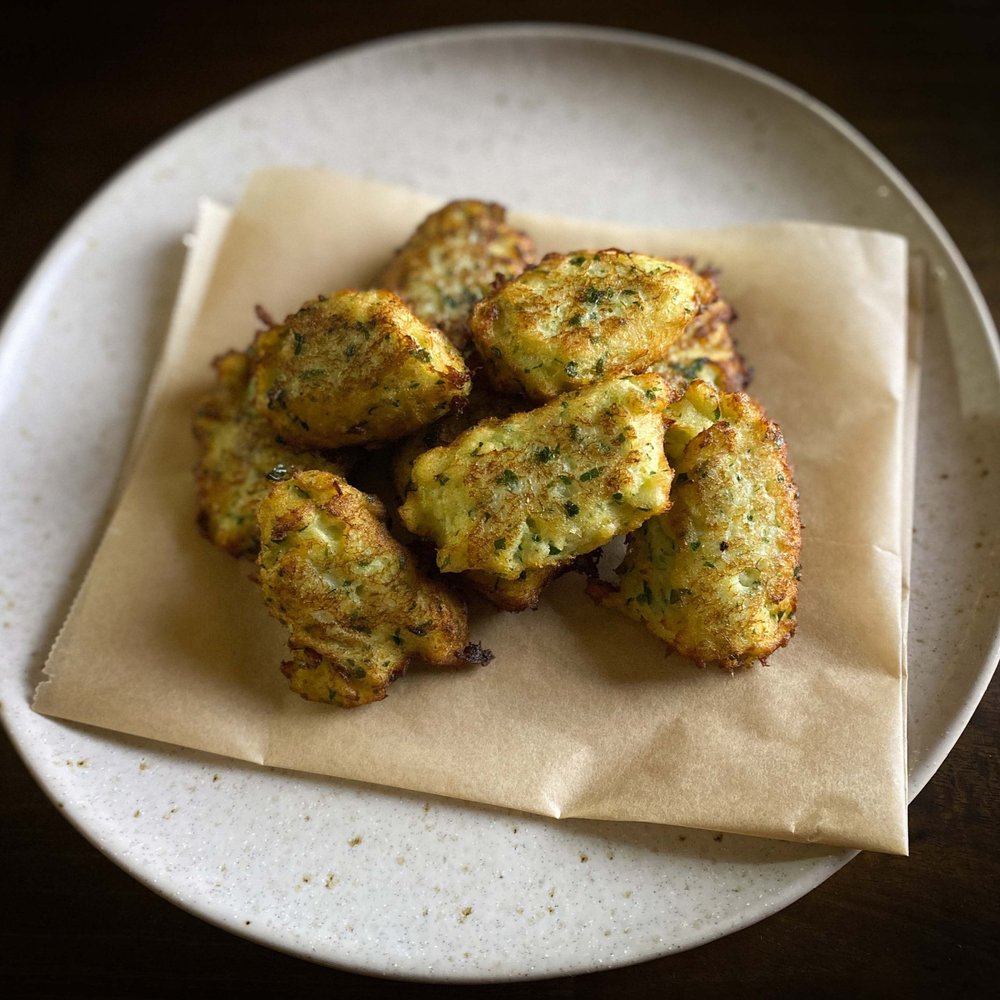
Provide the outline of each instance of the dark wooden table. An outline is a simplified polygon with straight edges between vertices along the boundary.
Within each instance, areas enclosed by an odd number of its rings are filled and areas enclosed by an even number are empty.
[[[118,168],[169,129],[228,94],[287,67],[362,40],[408,30],[477,21],[538,19],[608,24],[691,40],[753,62],[810,92],[855,125],[907,176],[952,234],[997,316],[1000,303],[1000,74],[996,69],[1000,24],[993,0],[897,4],[714,3],[706,6],[642,2],[529,4],[510,1],[478,15],[459,2],[343,5],[312,0],[156,3],[102,8],[68,3],[14,3],[0,27],[0,168],[2,180],[0,303],[9,302],[35,259],[84,200]],[[808,896],[760,924],[690,952],[620,970],[547,982],[449,989],[508,996],[695,995],[699,996],[986,995],[1000,980],[1000,766],[1000,686],[994,683],[947,761],[911,807],[911,857],[861,856]],[[8,996],[151,996],[322,991],[360,997],[436,995],[440,987],[386,982],[322,968],[268,950],[204,924],[137,884],[75,832],[43,795],[4,736],[0,741],[0,841],[4,871],[0,925],[0,985]]]

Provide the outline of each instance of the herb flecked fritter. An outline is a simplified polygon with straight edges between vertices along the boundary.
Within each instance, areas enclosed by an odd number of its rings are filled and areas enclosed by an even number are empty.
[[[420,573],[411,554],[388,533],[382,519],[384,511],[378,501],[355,489],[337,475],[307,470],[275,484],[259,506],[261,549],[258,559],[259,577],[268,611],[290,630],[291,659],[281,666],[293,691],[310,700],[351,707],[384,699],[388,684],[400,676],[414,656],[436,667],[467,664],[475,651],[468,648],[468,625],[464,604],[445,587]]]
[[[614,376],[643,371],[664,357],[668,349],[715,293],[714,284],[680,263],[656,257],[610,249],[546,255],[539,264],[504,284],[474,308],[469,328],[490,380],[500,391],[524,394],[541,401]]]
[[[562,396],[541,407],[500,420],[487,418],[448,444],[423,453],[414,462],[411,475],[412,488],[399,512],[406,526],[416,534],[432,538],[437,546],[437,565],[444,572],[459,572],[472,569],[516,580],[523,571],[562,565],[592,550],[667,508],[671,474],[663,452],[663,410],[667,392],[661,376],[649,374],[612,379]]]
[[[591,581],[587,588],[596,600],[639,620],[680,654],[700,663],[718,663],[731,669],[764,659],[788,641],[795,629],[800,540],[798,500],[781,432],[755,401],[742,393],[722,394],[706,383],[694,381],[683,398],[668,406],[667,452],[676,471],[669,511],[630,534],[618,589],[600,581]]]
[[[385,290],[345,290],[308,302],[282,323],[258,334],[252,348],[256,405],[278,434],[296,446],[332,448],[348,445],[380,443],[405,436],[445,414],[469,393],[470,375],[459,353],[443,334],[417,318],[395,294]]]

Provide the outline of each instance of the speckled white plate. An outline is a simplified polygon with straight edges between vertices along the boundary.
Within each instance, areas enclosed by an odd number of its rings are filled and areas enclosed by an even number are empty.
[[[705,942],[763,917],[806,893],[850,859],[850,852],[651,826],[547,820],[454,802],[250,766],[39,717],[27,707],[45,655],[98,541],[176,290],[185,233],[201,194],[232,202],[252,169],[269,164],[323,165],[452,197],[476,193],[525,209],[648,224],[706,226],[794,217],[880,227],[903,233],[932,263],[918,467],[910,678],[910,792],[918,792],[952,747],[984,690],[997,659],[999,564],[985,529],[1000,508],[1000,397],[995,332],[968,270],[940,225],[899,174],[844,123],[802,93],[746,65],[688,45],[626,33],[570,27],[502,26],[415,35],[353,49],[306,66],[237,97],[171,135],[123,172],[81,212],[42,261],[8,318],[0,345],[3,470],[2,524],[18,527],[5,535],[2,696],[4,721],[33,773],[81,831],[137,878],[208,921],[272,946],[343,968],[421,979],[482,980],[548,976],[631,963]]]

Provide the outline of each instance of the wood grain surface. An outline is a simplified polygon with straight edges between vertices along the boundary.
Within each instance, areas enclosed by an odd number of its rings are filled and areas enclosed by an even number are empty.
[[[36,259],[84,201],[118,169],[152,142],[205,107],[278,71],[357,42],[403,31],[472,22],[542,20],[614,25],[697,42],[753,63],[804,89],[847,119],[878,147],[927,201],[963,252],[996,317],[1000,303],[1000,76],[997,66],[1000,20],[993,0],[900,4],[712,3],[514,3],[477,10],[456,2],[351,5],[305,0],[238,3],[181,2],[106,6],[42,2],[7,5],[0,34],[0,181],[2,185],[0,303],[9,304]],[[77,833],[37,787],[5,736],[0,739],[0,851],[5,873],[0,923],[0,987],[8,997],[336,994],[364,998],[471,994],[516,997],[691,996],[988,996],[1000,978],[1000,863],[996,846],[1000,827],[1000,686],[993,684],[951,755],[910,809],[911,857],[860,856],[815,891],[759,924],[689,952],[609,972],[533,983],[449,988],[388,982],[324,968],[263,948],[205,924],[136,883]]]

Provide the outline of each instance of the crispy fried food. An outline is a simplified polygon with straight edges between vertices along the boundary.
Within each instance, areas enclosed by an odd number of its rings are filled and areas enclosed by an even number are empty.
[[[749,384],[752,375],[742,355],[737,351],[730,325],[736,316],[731,307],[724,299],[717,299],[705,307],[687,326],[679,339],[670,345],[664,357],[649,369],[659,372],[673,382],[690,382],[697,378],[709,381],[725,392],[744,391]]]
[[[496,289],[473,309],[469,328],[491,382],[503,392],[521,392],[539,401],[618,375],[643,371],[659,360],[714,293],[714,284],[683,264],[655,257],[609,249],[546,255],[540,264]]]
[[[675,421],[668,432],[667,450],[676,472],[669,512],[647,522],[630,536],[617,591],[601,581],[591,581],[587,588],[595,599],[640,621],[679,653],[701,664],[717,662],[731,670],[764,658],[788,642],[795,628],[800,531],[798,503],[781,431],[747,395],[720,393],[705,382],[695,381],[682,399],[668,406],[668,416]]]
[[[216,545],[237,557],[255,555],[259,546],[257,506],[272,484],[271,473],[307,468],[344,474],[351,464],[351,454],[314,451],[298,452],[278,439],[270,424],[257,411],[253,404],[250,383],[250,360],[244,352],[231,351],[215,359],[216,384],[196,408],[192,427],[201,452],[195,467],[197,490],[198,522],[203,534]]]
[[[450,203],[427,217],[376,278],[375,285],[396,292],[423,321],[442,330],[459,349],[465,349],[469,339],[467,324],[473,306],[491,290],[497,278],[505,280],[515,276],[537,260],[534,243],[528,235],[510,226],[505,220],[506,210],[499,204],[472,200],[458,200]]]
[[[426,451],[412,464],[412,488],[399,512],[409,530],[435,540],[438,568],[451,573],[474,569],[515,581],[524,570],[559,567],[666,509],[672,475],[663,452],[663,412],[667,390],[660,375],[648,374],[608,380],[563,396],[539,408],[501,420],[487,419],[459,436],[451,444]]]
[[[388,684],[400,676],[413,656],[439,667],[467,662],[467,619],[464,605],[442,585],[420,574],[410,553],[389,535],[382,521],[384,511],[378,501],[358,491],[334,474],[305,470],[275,484],[258,507],[262,546],[258,560],[260,580],[269,611],[291,631],[289,644],[293,657],[281,666],[293,689],[306,699],[351,707],[384,699]]]
[[[283,439],[297,446],[332,448],[348,445],[377,443],[400,438],[441,417],[469,392],[470,376],[459,353],[441,332],[420,321],[395,294],[385,290],[345,290],[308,302],[281,324],[259,333],[252,348],[256,406]]]

